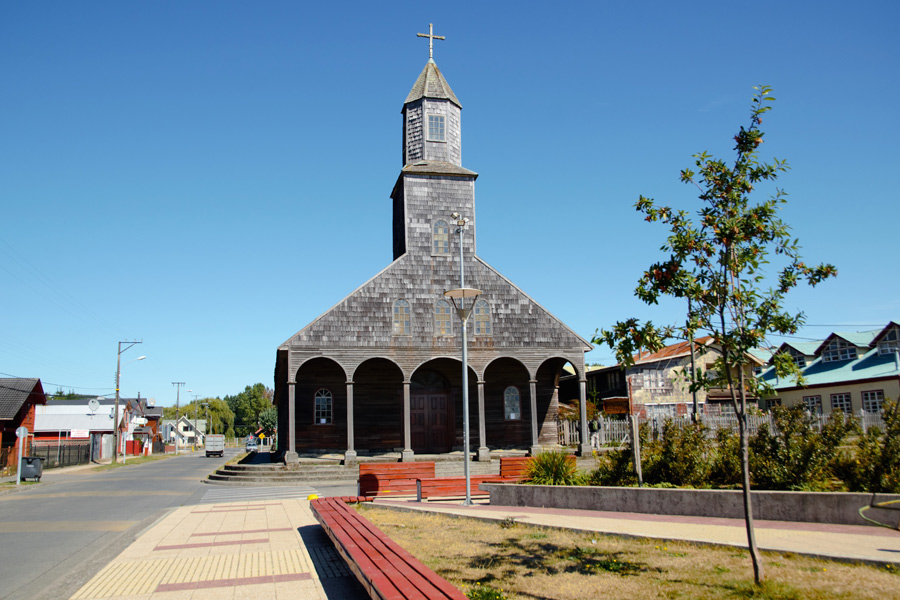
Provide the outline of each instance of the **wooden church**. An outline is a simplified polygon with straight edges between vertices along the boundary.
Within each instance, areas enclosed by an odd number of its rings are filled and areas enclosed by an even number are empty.
[[[478,460],[490,460],[490,449],[529,449],[532,454],[557,443],[558,382],[567,362],[580,380],[581,440],[587,440],[584,355],[592,346],[477,255],[474,191],[477,173],[462,167],[461,104],[431,56],[431,45],[437,36],[429,36],[430,57],[402,107],[403,165],[391,195],[393,210],[393,262],[278,347],[275,371],[275,399],[279,416],[278,451],[287,463],[296,462],[299,454],[343,453],[345,462],[354,462],[359,454],[400,452],[403,461],[415,460],[416,454],[441,454],[463,449],[462,336],[460,319],[467,317],[467,365],[470,442]],[[462,287],[480,290],[478,298],[449,299],[444,292]],[[583,444],[579,452],[590,455],[590,444]],[[455,309],[462,301],[464,313]]]

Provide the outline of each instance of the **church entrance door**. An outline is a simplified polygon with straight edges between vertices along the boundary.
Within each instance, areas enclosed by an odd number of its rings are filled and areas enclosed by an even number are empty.
[[[439,375],[430,371],[421,378],[414,378],[410,396],[410,418],[412,450],[417,453],[430,454],[445,453],[450,451],[451,447],[450,425],[452,421],[450,414],[452,404],[450,394]]]

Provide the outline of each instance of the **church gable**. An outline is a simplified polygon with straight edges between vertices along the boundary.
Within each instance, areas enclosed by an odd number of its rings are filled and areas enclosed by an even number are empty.
[[[458,344],[459,318],[451,311],[449,333],[441,332],[441,320],[438,315],[437,304],[444,299],[443,293],[458,286],[458,262],[447,260],[443,275],[424,277],[414,259],[407,255],[397,260],[286,342],[282,347],[304,348],[348,348],[357,347],[380,348],[456,348]],[[473,318],[469,324],[470,345],[474,348],[523,348],[534,347],[575,349],[591,349],[589,344],[521,290],[480,259],[476,259],[469,267],[468,284],[484,291],[480,299],[487,302],[489,333],[479,335]],[[399,301],[408,302],[409,328],[406,333],[396,332],[394,322],[394,304]]]

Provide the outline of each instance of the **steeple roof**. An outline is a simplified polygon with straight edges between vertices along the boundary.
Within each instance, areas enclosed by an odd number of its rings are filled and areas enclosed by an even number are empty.
[[[431,58],[427,63],[417,79],[403,105],[424,98],[441,99],[448,100],[460,108],[462,108],[461,104],[455,95],[444,77],[434,62]]]

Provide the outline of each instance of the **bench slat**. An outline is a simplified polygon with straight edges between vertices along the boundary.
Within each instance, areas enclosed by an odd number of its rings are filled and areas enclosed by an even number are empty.
[[[430,600],[434,599],[465,600],[465,595],[394,542],[373,524],[357,512],[336,498],[323,498],[311,501],[310,505],[316,517],[356,576],[363,583],[371,597],[386,600]]]

